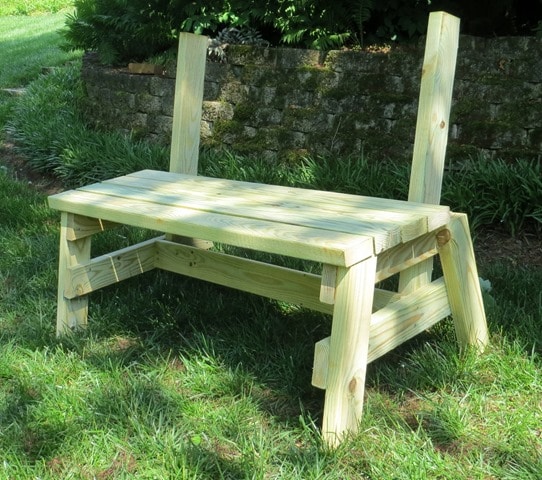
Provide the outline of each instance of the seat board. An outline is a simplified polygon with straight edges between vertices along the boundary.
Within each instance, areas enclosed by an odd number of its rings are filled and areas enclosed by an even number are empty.
[[[292,234],[291,226],[329,232],[317,235],[325,239],[321,249],[328,249],[330,233],[341,242],[342,234],[372,238],[373,255],[428,232],[432,227],[444,225],[449,220],[449,209],[445,207],[417,204],[385,199],[332,193],[328,192],[276,186],[146,170],[100,183],[83,187],[75,191],[62,193],[63,209],[74,212],[67,204],[73,196],[78,206],[78,213],[93,217],[86,208],[81,211],[80,198],[75,192],[102,196],[99,202],[93,196],[93,210],[100,203],[115,205],[115,216],[123,209],[132,214],[142,202],[159,214],[159,208],[182,209],[182,222],[198,224],[203,214],[211,215],[210,220],[220,229],[224,223],[230,224],[253,225],[262,232],[273,231],[277,243]],[[205,239],[217,241],[220,234],[207,232]],[[101,219],[124,222],[124,216],[120,221],[102,214]],[[174,228],[190,229],[188,225]],[[350,246],[351,238],[344,243]],[[253,231],[245,235],[256,235]],[[256,226],[253,222],[263,222]],[[51,205],[55,203],[54,196]]]
[[[351,234],[236,216],[204,212],[188,208],[157,203],[140,198],[129,198],[80,190],[72,190],[48,197],[51,208],[80,215],[179,235],[204,239],[236,246],[342,266],[349,266],[374,255],[374,242],[371,236],[355,235]]]
[[[300,205],[296,202],[274,198],[265,198],[254,193],[240,192],[233,195],[223,195],[203,194],[195,195],[191,192],[161,189],[158,191],[150,186],[147,189],[119,184],[102,183],[85,187],[79,190],[124,198],[128,200],[142,200],[154,203],[191,209],[198,211],[268,221],[281,224],[294,225],[359,235],[370,235],[374,240],[376,253],[380,252],[392,246],[427,232],[427,222],[425,216],[412,214],[397,214],[372,210],[360,210],[343,214],[339,212],[330,212],[314,204]]]
[[[389,214],[395,213],[404,214],[410,214],[414,211],[418,214],[427,216],[429,232],[447,223],[450,218],[450,210],[448,206],[436,205],[376,197],[372,197],[328,191],[265,184],[199,176],[181,174],[152,170],[142,170],[125,176],[110,180],[108,182],[120,181],[125,182],[131,179],[144,179],[143,185],[161,182],[171,186],[182,180],[183,187],[190,189],[192,195],[197,195],[201,190],[205,196],[214,190],[223,194],[232,188],[236,193],[247,191],[253,192],[255,196],[268,196],[276,198],[284,198],[301,205],[318,203],[318,208],[323,208],[343,214],[350,211],[367,210],[385,211]]]

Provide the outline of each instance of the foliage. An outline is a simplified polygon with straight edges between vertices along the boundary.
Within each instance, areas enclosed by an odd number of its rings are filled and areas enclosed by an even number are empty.
[[[64,34],[72,47],[98,51],[104,64],[145,58],[168,49],[173,43],[176,32],[173,22],[173,18],[179,18],[174,11],[170,11],[171,2],[167,0],[158,0],[151,3],[141,0],[75,0],[75,13],[68,14]]]
[[[345,2],[340,1],[334,2],[332,6],[327,2],[322,0],[308,1],[288,0],[283,2],[277,2],[277,9],[272,21],[273,26],[281,32],[281,41],[286,44],[299,45],[310,48],[325,50],[343,45],[350,36],[345,18]]]
[[[499,225],[513,235],[527,226],[536,228],[539,232],[542,231],[542,165],[541,161],[518,159],[512,164],[499,159],[490,159],[481,157],[467,162],[458,170],[446,175],[443,190],[443,203],[453,206],[470,214],[471,221],[475,226],[488,225]]]
[[[8,122],[7,129],[12,139],[16,142],[18,151],[26,156],[29,164],[38,171],[54,174],[63,179],[67,185],[77,185],[94,181],[129,172],[135,168],[164,167],[166,154],[163,148],[127,138],[120,134],[94,131],[86,127],[80,107],[82,88],[80,80],[80,64],[76,63],[65,68],[58,69],[46,76],[42,76],[30,84],[26,93],[13,108],[12,119]],[[103,158],[109,159],[104,163]]]
[[[464,0],[385,0],[377,2],[373,0],[336,0],[331,4],[324,0],[269,0],[264,3],[253,0],[224,0],[213,2],[192,2],[184,0],[156,0],[149,2],[142,0],[75,0],[76,12],[68,17],[65,35],[71,45],[80,48],[97,50],[106,64],[145,58],[173,47],[179,31],[191,31],[216,37],[221,30],[230,28],[258,30],[270,44],[283,44],[314,49],[327,50],[344,46],[362,46],[367,42],[407,41],[418,38],[426,29],[428,11],[444,9],[461,16],[467,33],[491,35],[495,33],[511,34],[532,33],[538,19],[527,15],[518,0],[496,0],[490,9],[484,8],[485,2],[477,3]],[[542,3],[539,9],[542,16]]]
[[[369,41],[378,43],[384,40],[388,41],[401,42],[414,38],[416,38],[425,33],[429,10],[439,10],[435,7],[435,3],[428,0],[416,0],[413,6],[411,1],[397,0],[389,0],[384,2],[379,2],[371,12],[368,25],[367,25]]]
[[[27,155],[31,166],[38,171],[46,171],[53,172],[58,165],[58,157],[54,154],[59,147],[59,142],[63,142],[66,137],[62,134],[68,129],[73,130],[73,136],[81,136],[84,132],[83,126],[78,120],[78,114],[76,113],[77,103],[82,94],[82,89],[79,78],[80,61],[69,68],[55,70],[52,74],[43,76],[29,85],[25,95],[21,97],[14,109],[12,120],[8,122],[7,130],[13,140],[18,142],[20,152]]]
[[[12,110],[15,104],[16,99],[11,95],[0,91],[0,142],[1,140],[1,134],[2,126],[4,126],[12,114]]]
[[[221,61],[226,61],[225,49],[229,44],[242,45],[269,46],[269,42],[264,40],[259,32],[253,29],[247,28],[243,28],[239,29],[234,27],[228,27],[218,32],[216,37],[210,40],[208,48],[208,54],[210,58],[216,58]]]
[[[365,23],[371,18],[374,2],[373,0],[359,0],[354,7],[354,14],[353,21],[357,31],[356,35],[360,46],[363,46],[364,40]]]

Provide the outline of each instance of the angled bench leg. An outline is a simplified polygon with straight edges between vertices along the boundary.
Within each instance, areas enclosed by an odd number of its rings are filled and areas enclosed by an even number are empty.
[[[368,350],[369,334],[376,270],[376,257],[372,257],[348,268],[341,267],[337,269],[335,302],[329,352],[329,361],[322,430],[324,441],[331,447],[337,446],[347,432],[356,433],[362,413]]]
[[[61,217],[59,263],[58,287],[57,322],[57,335],[63,334],[78,328],[86,326],[87,322],[88,308],[88,296],[83,296],[69,299],[65,297],[64,293],[67,287],[69,280],[68,268],[75,265],[87,262],[90,260],[91,235],[77,236],[77,216],[73,214],[62,212]]]
[[[488,342],[488,333],[482,296],[468,221],[466,214],[453,213],[448,229],[442,232],[439,239],[439,252],[451,310],[454,321],[458,343],[463,347],[469,345],[476,347],[481,351]]]

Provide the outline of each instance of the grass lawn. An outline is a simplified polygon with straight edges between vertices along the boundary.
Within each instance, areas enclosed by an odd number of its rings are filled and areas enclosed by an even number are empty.
[[[59,214],[48,209],[44,192],[25,181],[15,180],[11,164],[0,157],[0,479],[326,479],[411,479],[541,480],[542,463],[542,268],[526,263],[486,259],[480,267],[481,276],[491,281],[493,290],[485,297],[492,342],[483,356],[457,351],[452,322],[443,323],[372,364],[368,372],[365,407],[360,434],[344,442],[336,451],[328,451],[320,442],[318,431],[324,394],[310,386],[313,344],[329,334],[330,318],[295,307],[161,272],[152,272],[91,295],[90,326],[86,332],[59,340],[55,338],[56,276]],[[95,237],[96,255],[142,239],[147,233],[122,227]],[[8,76],[11,87],[24,84],[40,70],[23,64],[24,81]],[[36,59],[43,45],[30,42]]]
[[[45,196],[23,182],[13,180],[5,167],[0,174],[0,421],[0,478],[232,478],[246,478],[505,479],[538,479],[542,466],[542,371],[540,343],[542,269],[486,264],[480,272],[493,283],[492,299],[488,297],[488,315],[492,336],[489,350],[482,356],[458,353],[451,322],[441,325],[371,365],[368,375],[367,396],[361,433],[330,453],[320,443],[317,430],[324,395],[310,386],[313,343],[329,333],[329,320],[322,315],[158,271],[91,295],[91,328],[76,337],[59,340],[54,337],[58,215],[47,208]],[[140,238],[141,232],[124,229],[97,236],[96,251],[111,249]]]
[[[0,60],[2,67],[0,71],[0,88],[21,87],[38,76],[43,67],[55,66],[80,56],[80,53],[73,53],[61,51],[59,47],[63,42],[63,38],[59,35],[58,30],[63,27],[65,19],[65,13],[55,13],[57,14],[30,16],[0,16]]]
[[[72,0],[0,0],[0,16],[32,15],[56,13],[69,8],[73,8],[74,1]]]
[[[495,286],[487,307],[492,337],[488,351],[480,357],[457,352],[451,322],[441,325],[371,365],[368,376],[367,397],[361,433],[330,453],[320,443],[317,429],[324,395],[310,386],[313,343],[330,332],[326,316],[158,271],[91,295],[91,326],[86,333],[59,341],[54,337],[58,216],[47,208],[45,196],[33,187],[11,178],[4,168],[0,176],[0,438],[0,478],[246,478],[505,479],[538,479],[542,466],[542,371],[540,341],[542,270],[533,268],[488,264],[481,271]],[[96,241],[97,252],[139,239],[141,232],[128,229],[106,233]]]
[[[44,14],[32,16],[0,16],[0,126],[3,126],[14,103],[14,97],[3,89],[23,88],[41,73],[44,67],[55,67],[80,57],[82,52],[66,52],[60,49],[63,40],[58,31],[63,27],[65,19],[65,13],[60,12],[53,14]],[[0,2],[0,12],[19,6],[21,10],[30,6],[28,2]],[[33,2],[35,8],[45,8],[46,2]],[[64,5],[72,2],[63,2]]]

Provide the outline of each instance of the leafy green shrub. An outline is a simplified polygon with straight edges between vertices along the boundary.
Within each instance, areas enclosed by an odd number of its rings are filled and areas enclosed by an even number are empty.
[[[166,168],[168,159],[166,149],[158,145],[132,139],[120,133],[114,132],[97,132],[90,130],[86,130],[87,134],[83,137],[68,135],[64,144],[58,153],[59,163],[54,173],[71,185],[78,185],[87,184],[145,169],[153,169],[158,170]]]
[[[138,60],[146,58],[154,54],[167,50],[173,43],[179,28],[179,21],[173,20],[181,18],[181,12],[172,7],[174,2],[166,0],[159,0],[152,3],[140,0],[75,0],[75,13],[67,15],[67,29],[63,32],[71,47],[98,51],[103,62],[112,64],[123,61]]]
[[[408,174],[409,164],[395,164],[391,162],[377,162],[362,153],[360,156],[352,156],[340,159],[333,157],[320,157],[316,159],[308,158],[301,163],[301,178],[296,180],[295,186],[325,190],[330,190],[345,193],[379,197],[384,197],[399,199],[406,199],[408,192]]]
[[[371,38],[381,36],[380,40],[388,40],[393,36],[403,38],[424,32],[427,14],[427,5],[422,4],[417,10],[407,7],[408,2],[402,1],[403,7],[398,10],[392,0],[375,5],[374,0],[337,0],[332,7],[325,0],[271,0],[265,4],[252,0],[233,0],[218,2],[192,2],[177,0],[158,0],[151,3],[141,0],[75,0],[76,11],[67,17],[67,29],[63,32],[71,47],[98,51],[103,62],[111,64],[144,59],[174,47],[179,31],[190,31],[215,37],[225,28],[245,28],[263,32],[270,42],[323,50],[339,47],[346,43],[363,44],[365,26],[375,11],[386,17],[386,28],[373,32]],[[409,21],[407,15],[415,11],[415,21]]]
[[[295,187],[308,188],[371,196],[386,196],[399,199],[406,199],[408,187],[408,165],[402,164],[382,163],[374,162],[365,155],[347,157],[340,159],[333,157],[321,156],[317,158],[305,157],[294,163],[278,163],[256,158],[235,154],[229,150],[204,150],[200,163],[203,174],[214,177],[281,185]]]
[[[326,0],[269,0],[265,3],[254,0],[226,0],[211,2],[193,2],[185,0],[155,0],[151,2],[143,0],[75,0],[76,12],[68,17],[65,35],[71,46],[88,50],[97,50],[105,64],[145,59],[174,47],[179,31],[189,31],[216,37],[224,28],[244,28],[259,31],[270,44],[286,44],[299,47],[326,50],[343,46],[360,46],[366,42],[379,43],[415,39],[425,32],[428,13],[433,10],[446,10],[463,18],[464,33],[474,34],[532,34],[539,18],[535,12],[525,8],[519,0],[495,0],[489,10],[485,4],[462,0],[384,0],[377,2],[373,0],[335,0],[331,6]],[[542,5],[532,7],[542,11]]]
[[[15,98],[7,93],[0,92],[0,131],[11,116],[12,109],[15,103]]]

